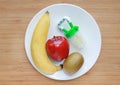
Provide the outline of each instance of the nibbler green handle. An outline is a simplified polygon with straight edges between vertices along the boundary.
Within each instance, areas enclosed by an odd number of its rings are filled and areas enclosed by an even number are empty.
[[[73,24],[70,19],[69,17],[65,16],[58,24],[58,29],[62,31],[63,33],[64,31],[65,36],[68,38],[70,38],[76,34],[77,31],[78,33],[79,27],[74,25]],[[62,24],[65,20],[66,20],[70,27],[70,29],[67,29],[61,26]]]

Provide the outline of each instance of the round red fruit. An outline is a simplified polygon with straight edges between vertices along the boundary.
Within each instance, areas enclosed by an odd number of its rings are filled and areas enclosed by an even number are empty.
[[[61,61],[66,58],[67,58],[67,57],[69,53],[69,44],[66,38],[62,36],[54,36],[53,38],[49,39],[46,43],[46,49],[48,54],[53,60],[57,61]]]

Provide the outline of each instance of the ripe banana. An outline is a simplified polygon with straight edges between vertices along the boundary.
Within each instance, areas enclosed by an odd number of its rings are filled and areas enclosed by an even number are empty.
[[[32,37],[31,44],[31,52],[34,63],[40,71],[44,73],[45,74],[52,74],[59,70],[61,70],[61,66],[57,66],[52,63],[49,59],[46,52],[46,48],[45,45],[48,32],[50,24],[50,17],[49,12],[46,12],[40,19],[37,24]]]

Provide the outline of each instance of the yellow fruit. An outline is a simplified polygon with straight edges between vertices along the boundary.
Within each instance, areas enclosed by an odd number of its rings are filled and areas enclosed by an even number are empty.
[[[46,42],[46,40],[50,24],[50,17],[49,12],[46,12],[40,19],[37,24],[32,37],[31,44],[31,50],[32,58],[34,62],[34,63],[40,71],[44,73],[45,74],[52,74],[59,70],[61,70],[61,66],[57,66],[52,63],[49,59],[47,55],[45,46]]]

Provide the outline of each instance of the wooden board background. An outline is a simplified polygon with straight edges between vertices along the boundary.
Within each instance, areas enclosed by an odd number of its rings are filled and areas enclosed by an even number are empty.
[[[120,85],[120,0],[0,0],[0,85],[54,85],[52,84],[59,85]],[[34,69],[27,59],[24,47],[24,42],[25,32],[28,24],[34,15],[39,11],[49,5],[56,4],[59,3],[67,3],[77,5],[81,7],[90,13],[96,20],[99,25],[102,35],[102,48],[100,56],[97,62],[93,68],[87,73],[83,76],[79,78],[69,81],[57,81],[47,78],[43,76]]]

